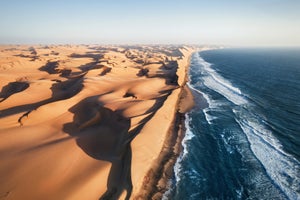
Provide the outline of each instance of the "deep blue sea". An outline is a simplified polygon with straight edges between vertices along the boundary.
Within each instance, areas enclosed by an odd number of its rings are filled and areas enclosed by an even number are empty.
[[[295,200],[300,199],[300,48],[253,48],[251,49],[221,49],[198,52],[192,56],[190,68],[190,86],[193,90],[196,105],[192,111],[186,115],[186,123],[187,131],[183,143],[184,150],[176,162],[174,178],[170,183],[172,188],[165,194],[164,199],[184,200],[217,199],[288,199]]]

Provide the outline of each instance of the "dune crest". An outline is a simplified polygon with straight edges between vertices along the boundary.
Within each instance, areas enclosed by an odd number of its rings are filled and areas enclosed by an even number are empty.
[[[158,174],[162,175],[161,171],[166,168],[168,161],[166,152],[171,152],[170,144],[176,144],[177,134],[173,135],[179,122],[177,113],[185,113],[192,105],[183,105],[183,97],[190,95],[185,87],[187,68],[193,48],[180,46],[108,46],[86,45],[55,45],[47,46],[38,45],[34,46],[0,46],[0,173],[1,177],[0,190],[0,199],[142,199],[161,195],[166,186],[158,185],[160,179],[150,177]],[[155,194],[159,187],[161,192]]]

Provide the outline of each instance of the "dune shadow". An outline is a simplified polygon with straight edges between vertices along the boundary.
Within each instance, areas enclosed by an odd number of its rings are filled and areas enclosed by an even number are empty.
[[[129,130],[131,127],[131,120],[122,115],[123,110],[118,110],[114,111],[108,108],[104,107],[101,101],[100,102],[101,96],[106,94],[92,96],[84,99],[69,109],[70,112],[74,114],[72,122],[63,125],[63,131],[76,138],[76,143],[86,154],[95,159],[109,162],[112,163],[107,182],[107,190],[99,199],[103,200],[118,199],[124,190],[126,190],[126,199],[129,200],[132,192],[131,167],[132,151],[131,146],[131,142],[140,132],[146,123],[152,118],[156,111],[160,108],[167,97],[171,93],[171,89],[166,91],[162,91],[163,96],[155,99],[156,103],[143,114],[150,114],[140,121],[133,129]]]
[[[107,73],[111,72],[112,68],[105,66],[104,65],[102,72],[98,75],[103,76],[107,74]]]
[[[58,68],[57,70],[59,63],[58,61],[48,61],[45,65],[39,68],[40,71],[44,71],[48,73],[49,74],[58,74],[59,72]]]
[[[79,93],[83,88],[83,80],[84,74],[77,77],[60,82],[55,82],[51,87],[52,95],[50,98],[37,102],[29,104],[22,105],[11,107],[0,111],[0,118],[24,112],[27,112],[21,116],[18,121],[22,126],[22,118],[26,116],[28,117],[28,115],[31,111],[36,109],[42,106],[53,102],[67,99],[72,97]],[[20,87],[17,87],[17,91],[21,92],[21,89],[26,89],[27,85],[20,85]]]
[[[1,89],[0,96],[0,103],[2,102],[12,95],[16,93],[17,93],[21,92],[25,90],[29,87],[29,83],[27,82],[15,81],[17,82],[11,82],[6,85]]]
[[[15,55],[15,56],[23,58],[27,58],[32,59],[29,61],[34,61],[40,58],[39,57],[37,54],[32,54],[32,53],[29,55],[19,54]]]
[[[102,58],[103,58],[103,54],[102,53],[98,54],[100,53],[87,53],[83,54],[73,53],[68,57],[75,58],[91,58],[96,62],[100,61],[98,60]]]
[[[76,143],[86,154],[95,159],[110,162],[112,163],[107,182],[107,191],[99,199],[117,199],[125,189],[127,191],[127,195],[126,199],[129,199],[132,190],[131,173],[131,160],[132,154],[131,152],[130,141],[127,140],[129,132],[128,131],[130,127],[130,119],[123,117],[119,112],[111,110],[102,106],[101,102],[97,100],[99,96],[94,96],[84,99],[68,110],[74,114],[73,122],[64,124],[63,131],[76,138]]]
[[[59,61],[48,61],[45,65],[39,68],[40,71],[44,71],[48,73],[49,74],[60,74],[61,77],[66,77],[66,78],[70,76],[72,72],[72,70],[70,69],[65,68],[63,69],[59,69]]]
[[[135,75],[139,77],[140,77],[144,76],[148,78],[160,78],[165,79],[165,84],[167,85],[171,85],[178,86],[178,75],[175,73],[177,72],[177,68],[176,67],[172,68],[165,67],[170,65],[161,65],[163,66],[158,69],[161,70],[154,73],[156,74],[153,74],[149,75],[149,71],[146,64],[146,66],[145,66],[139,70],[139,72]]]

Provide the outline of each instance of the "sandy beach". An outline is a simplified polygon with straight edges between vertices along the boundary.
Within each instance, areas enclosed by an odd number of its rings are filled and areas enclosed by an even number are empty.
[[[195,48],[184,46],[162,46],[158,45],[120,46],[78,45],[40,45],[32,46],[14,45],[0,46],[0,178],[0,199],[103,199],[160,199],[167,186],[167,182],[172,174],[172,167],[181,150],[180,142],[184,133],[182,125],[184,115],[193,105],[193,97],[186,85],[189,59]]]

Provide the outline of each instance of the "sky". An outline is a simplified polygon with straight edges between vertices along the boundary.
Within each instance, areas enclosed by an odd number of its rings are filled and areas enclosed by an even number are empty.
[[[171,0],[72,0],[0,0],[0,44],[64,44],[68,43],[75,44],[165,44],[206,44],[240,46],[300,46],[300,0]]]

